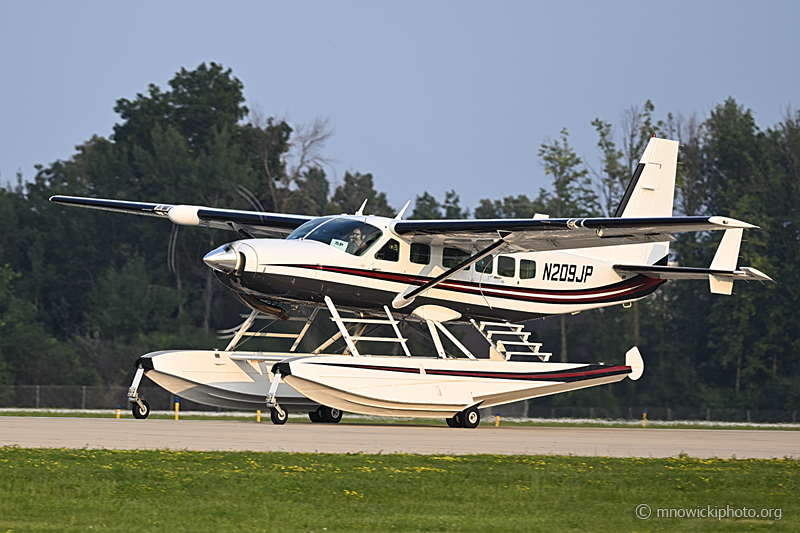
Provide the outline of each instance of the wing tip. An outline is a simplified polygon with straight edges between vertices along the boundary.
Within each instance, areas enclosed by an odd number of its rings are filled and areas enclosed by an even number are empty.
[[[708,219],[709,223],[725,227],[726,228],[730,228],[755,229],[760,229],[760,227],[746,222],[731,218],[727,217],[719,216],[713,216]]]

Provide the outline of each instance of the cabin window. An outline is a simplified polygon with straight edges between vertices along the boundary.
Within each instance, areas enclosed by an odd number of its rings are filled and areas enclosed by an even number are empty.
[[[399,259],[399,242],[394,239],[390,239],[387,243],[376,252],[374,258],[380,260],[397,262]]]
[[[476,272],[481,273],[487,275],[491,275],[493,271],[493,266],[494,264],[493,257],[489,256],[483,258],[475,263]]]
[[[443,248],[442,266],[446,268],[453,268],[471,256],[471,254],[465,251],[455,248],[448,248]],[[469,267],[463,270],[469,270]]]
[[[536,274],[536,262],[531,260],[521,259],[520,262],[520,274],[519,272],[520,279],[530,279],[535,278]]]
[[[418,243],[412,243],[410,247],[410,262],[418,264],[426,265],[430,264],[431,250],[430,245]]]
[[[308,240],[313,240],[324,243],[353,255],[362,256],[382,235],[381,229],[356,219],[342,217],[330,219],[307,232],[304,238]]]
[[[516,261],[513,257],[505,256],[499,256],[498,259],[497,272],[499,276],[506,277],[514,277],[515,273],[516,265]]]

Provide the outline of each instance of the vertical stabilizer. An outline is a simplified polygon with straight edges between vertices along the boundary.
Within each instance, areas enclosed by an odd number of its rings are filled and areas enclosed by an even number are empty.
[[[638,380],[642,376],[644,369],[644,361],[637,347],[634,347],[626,353],[625,362],[626,366],[631,366],[632,372],[627,376],[632,380]]]
[[[675,141],[653,137],[651,138],[626,190],[625,194],[613,217],[629,218],[650,217],[672,217],[678,150],[679,143]],[[669,255],[669,243],[654,243],[620,246],[611,253],[611,260],[622,263],[652,265]]]
[[[668,217],[672,215],[674,197],[678,147],[679,143],[675,141],[653,137],[651,138],[628,186],[624,196],[614,215],[616,217],[628,218],[649,217]]]
[[[743,229],[726,229],[710,267],[711,270],[732,271],[736,270],[738,259],[738,255],[743,234]],[[731,295],[733,286],[733,278],[728,276],[718,276],[713,274],[709,274],[710,293],[717,294]]]
[[[713,270],[719,270],[732,271],[736,269],[741,242],[743,235],[743,228],[726,229],[710,267]]]

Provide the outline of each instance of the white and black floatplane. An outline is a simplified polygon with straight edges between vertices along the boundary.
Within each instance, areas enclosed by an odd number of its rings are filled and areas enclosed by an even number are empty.
[[[627,353],[625,365],[554,363],[518,322],[631,302],[648,296],[669,279],[708,279],[711,293],[731,295],[734,280],[771,280],[754,268],[736,266],[743,230],[756,226],[722,216],[672,217],[678,142],[653,137],[649,143],[613,217],[554,219],[538,214],[529,219],[463,220],[402,220],[407,205],[394,219],[363,214],[364,205],[353,215],[313,217],[260,212],[61,196],[50,199],[61,204],[168,218],[173,224],[233,230],[242,238],[209,252],[203,259],[219,278],[252,312],[240,326],[227,332],[233,339],[224,351],[159,351],[139,358],[129,397],[135,417],[146,418],[150,408],[137,392],[143,375],[180,397],[214,406],[254,410],[269,407],[273,423],[285,423],[288,411],[308,412],[314,422],[338,422],[342,411],[371,415],[443,418],[453,427],[475,427],[481,417],[477,409],[641,376],[644,362],[635,346]],[[690,268],[668,265],[669,245],[677,232],[725,231],[710,268]],[[317,348],[303,353],[296,351],[321,309],[338,326],[335,334]],[[412,354],[399,322],[425,323],[436,355],[424,357]],[[235,350],[242,339],[253,335],[293,338],[293,345],[285,352],[245,352]],[[473,354],[444,324],[469,323],[486,339],[489,353]],[[266,317],[304,321],[298,333],[250,332],[255,320]],[[394,343],[396,355],[372,355],[358,343]],[[391,333],[370,337],[366,328],[380,328]],[[342,353],[330,353],[337,344],[345,343]],[[453,351],[445,351],[442,335]]]

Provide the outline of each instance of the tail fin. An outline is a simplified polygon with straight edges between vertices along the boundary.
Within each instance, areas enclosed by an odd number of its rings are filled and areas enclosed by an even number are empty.
[[[734,280],[773,281],[770,277],[751,267],[745,267],[737,268],[738,256],[743,233],[743,228],[732,228],[725,231],[710,268],[704,268],[682,267],[662,265],[634,264],[629,265],[617,264],[613,267],[615,271],[641,274],[656,279],[708,279],[711,293],[730,295],[732,291]]]
[[[623,218],[654,217],[668,217],[672,215],[674,197],[678,147],[679,143],[675,141],[653,137],[651,138],[627,188],[624,196],[614,215]]]
[[[678,149],[679,143],[675,141],[653,137],[651,138],[626,190],[625,194],[613,216],[623,218],[672,217]],[[648,265],[654,265],[669,254],[669,242],[621,246],[612,253],[611,260],[617,263]]]
[[[743,233],[743,229],[729,229],[725,231],[710,268],[712,270],[717,270],[732,271],[736,270],[739,250]],[[721,276],[710,274],[709,277],[710,291],[715,294],[722,294],[731,295],[733,286],[733,278],[726,276]]]

